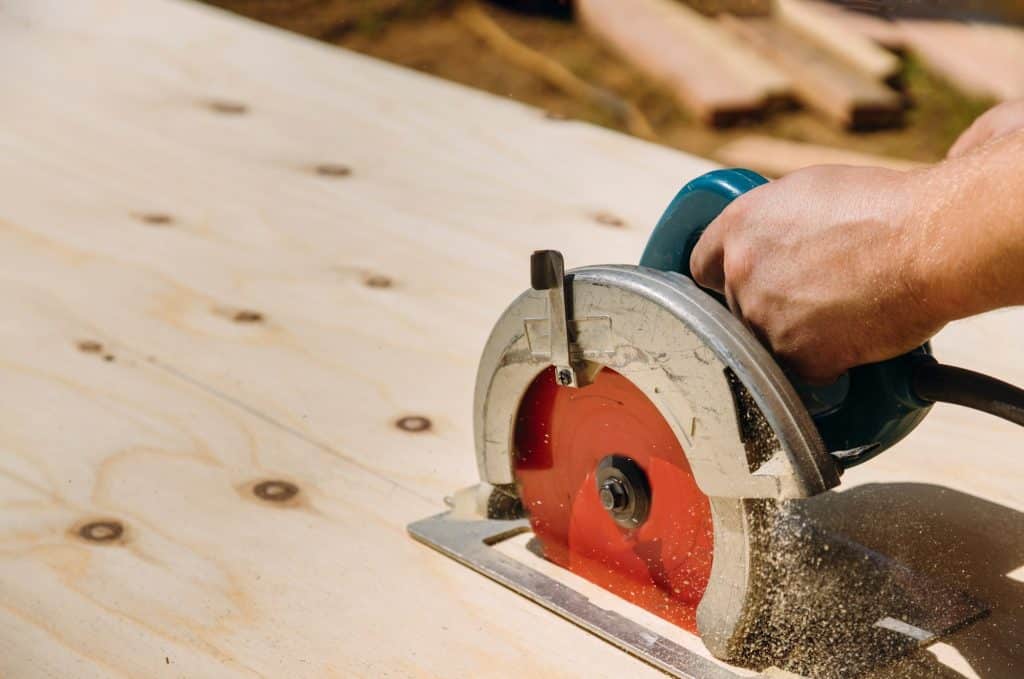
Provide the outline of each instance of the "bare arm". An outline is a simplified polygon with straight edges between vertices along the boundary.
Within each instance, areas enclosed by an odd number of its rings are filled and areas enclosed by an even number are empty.
[[[919,200],[914,216],[922,243],[917,276],[938,317],[947,322],[1000,307],[1024,304],[1024,128],[993,141],[970,153],[920,173]]]
[[[853,366],[892,357],[921,344],[950,321],[998,307],[1024,303],[1024,129],[989,138],[934,167],[905,173],[870,168],[823,166],[808,168],[756,189],[734,201],[708,229],[692,255],[691,267],[699,283],[723,291],[732,307],[784,363],[811,381],[828,381]]]

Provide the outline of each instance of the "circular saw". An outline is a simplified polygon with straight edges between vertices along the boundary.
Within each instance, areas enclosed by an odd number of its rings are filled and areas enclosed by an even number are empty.
[[[958,605],[930,614],[923,600],[936,595],[930,585],[906,586],[886,604],[896,613],[875,610],[880,591],[896,580],[897,566],[817,531],[793,527],[791,506],[838,485],[842,471],[884,451],[916,428],[935,400],[959,401],[1024,423],[1021,391],[996,380],[937,364],[927,344],[892,360],[852,369],[833,385],[811,387],[789,376],[720,297],[697,286],[689,275],[689,257],[703,230],[733,199],[767,181],[748,170],[717,170],[688,183],[677,195],[654,230],[639,265],[589,266],[566,272],[558,251],[536,251],[530,261],[531,286],[501,314],[484,348],[476,383],[474,424],[480,484],[455,495],[453,511],[410,525],[412,535],[678,676],[724,676],[706,660],[593,605],[566,587],[489,548],[512,534],[532,530],[534,547],[545,559],[698,636],[715,657],[737,660],[772,645],[772,635],[790,626],[779,583],[806,566],[859,580],[842,591],[861,590],[864,629],[924,641],[982,614],[984,606],[959,593],[942,593]],[[805,559],[802,567],[779,557],[780,550]],[[887,633],[877,620],[896,619]]]

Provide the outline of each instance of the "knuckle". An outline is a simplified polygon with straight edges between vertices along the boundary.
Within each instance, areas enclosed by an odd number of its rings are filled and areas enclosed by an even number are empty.
[[[748,291],[741,304],[743,318],[756,332],[760,336],[771,339],[779,334],[777,329],[774,325],[775,315],[771,313],[766,297],[756,292]]]
[[[762,202],[767,194],[774,190],[773,184],[778,182],[759,186],[737,197],[726,206],[714,222],[715,228],[720,228],[725,233],[743,229],[746,225],[750,224],[761,208]]]
[[[717,218],[716,223],[720,222],[727,228],[732,225],[745,223],[752,213],[752,205],[757,199],[756,191],[751,191],[741,195],[729,203]]]
[[[734,284],[743,285],[751,278],[755,262],[751,249],[745,242],[736,239],[726,248],[723,263],[723,267],[726,279]]]
[[[690,272],[692,277],[696,283],[702,286],[706,286],[709,282],[710,275],[707,259],[699,248],[693,251],[690,261]]]
[[[740,308],[742,320],[755,335],[757,337],[763,341],[767,339],[767,344],[771,346],[772,328],[766,322],[764,315],[758,305],[745,302]]]

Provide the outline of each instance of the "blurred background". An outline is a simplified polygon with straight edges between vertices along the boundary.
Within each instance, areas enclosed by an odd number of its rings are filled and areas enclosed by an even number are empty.
[[[888,0],[492,0],[209,0],[212,4],[305,35],[536,106],[555,118],[585,120],[729,164],[748,166],[774,176],[816,162],[876,163],[900,168],[940,159],[958,134],[992,104],[1024,96],[1024,3],[1013,0],[940,0],[909,2]]]

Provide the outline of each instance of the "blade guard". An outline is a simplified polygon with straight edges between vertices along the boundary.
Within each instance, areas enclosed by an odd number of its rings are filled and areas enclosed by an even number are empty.
[[[572,355],[584,377],[580,400],[604,393],[591,376],[609,368],[645,394],[681,448],[697,486],[710,502],[713,525],[713,556],[710,578],[696,611],[696,627],[705,645],[719,658],[734,657],[752,635],[764,597],[763,578],[765,554],[759,547],[773,522],[770,509],[780,502],[814,496],[839,484],[839,468],[824,447],[812,418],[771,356],[734,315],[681,274],[639,266],[607,265],[574,269],[566,274],[567,297],[571,298]],[[543,473],[529,479],[516,473],[523,461],[542,473],[551,460],[536,458],[530,449],[548,433],[553,441],[560,436],[538,418],[536,379],[544,373],[552,374],[551,307],[548,291],[530,288],[517,298],[498,319],[481,356],[474,399],[474,431],[480,479],[494,491],[478,509],[491,519],[494,495],[518,496],[524,509],[535,510],[528,502],[546,498],[526,492],[523,483],[544,482]],[[532,443],[516,435],[524,409],[539,438]],[[601,442],[606,454],[630,454],[631,445],[605,437]],[[597,491],[591,478],[580,484],[595,503]],[[552,416],[570,428],[587,418],[568,420],[552,411]],[[641,443],[645,450],[661,448],[661,437]],[[531,520],[546,520],[546,514],[531,512]],[[568,508],[574,503],[564,500],[549,505]],[[626,401],[605,393],[611,400]]]
[[[840,466],[847,468],[868,460],[896,443],[916,427],[927,413],[931,404],[916,398],[910,384],[911,371],[921,360],[930,360],[931,348],[926,344],[890,360],[854,367],[832,385],[812,386],[790,376],[793,385],[810,412],[828,451],[857,451],[848,456],[837,456]],[[692,279],[690,257],[704,230],[735,198],[766,183],[767,179],[747,169],[721,169],[704,174],[685,185],[671,202],[653,231],[640,261],[641,266],[681,273]],[[724,305],[726,300],[715,292],[707,291]]]

